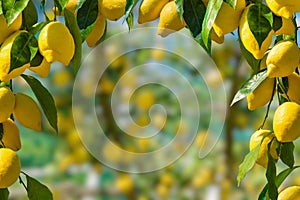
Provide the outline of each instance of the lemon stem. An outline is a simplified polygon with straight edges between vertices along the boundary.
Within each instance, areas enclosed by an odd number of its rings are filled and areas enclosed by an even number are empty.
[[[271,104],[273,100],[275,92],[276,86],[276,79],[274,79],[274,82],[272,92],[271,98],[268,104],[266,114],[263,121],[262,125],[260,127],[261,130],[263,128],[268,117],[269,112]]]
[[[26,191],[28,191],[27,187],[21,177],[20,175],[19,177],[19,183],[22,184]]]

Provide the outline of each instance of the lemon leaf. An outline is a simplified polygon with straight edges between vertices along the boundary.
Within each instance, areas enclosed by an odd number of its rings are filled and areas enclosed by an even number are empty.
[[[2,1],[2,11],[6,19],[8,25],[11,25],[13,22],[26,7],[29,1],[30,0],[4,0],[6,1]]]
[[[208,47],[208,42],[210,39],[210,33],[215,20],[220,9],[222,5],[223,1],[224,0],[210,0],[208,4],[207,11],[205,14],[204,20],[202,26],[202,38],[205,46]]]
[[[30,67],[34,67],[39,66],[42,62],[44,57],[41,55],[39,51],[38,51],[35,56],[30,63]]]
[[[251,53],[246,49],[241,41],[240,37],[238,40],[239,41],[240,49],[242,53],[242,55],[246,60],[247,62],[250,66],[254,72],[255,73],[257,73],[259,71],[260,65],[260,60],[258,60],[254,57],[252,53]]]
[[[14,69],[18,68],[30,62],[34,57],[38,50],[38,44],[36,39],[34,35],[30,33],[26,32],[21,32],[15,39],[12,46],[11,53],[10,64],[10,68],[9,72],[10,72]]]
[[[64,15],[66,23],[66,25],[70,31],[74,39],[75,45],[75,52],[73,57],[71,61],[74,69],[75,73],[77,73],[80,67],[82,56],[82,40],[80,31],[78,26],[76,22],[76,18],[74,14],[70,11],[66,9],[64,9]]]
[[[236,6],[237,0],[224,0],[224,2],[228,3],[232,8],[236,9]]]
[[[129,15],[126,19],[127,24],[130,32],[131,28],[132,29],[134,22],[134,16],[132,12],[131,11]]]
[[[282,23],[282,18],[278,16],[277,17],[274,13],[273,15],[273,22],[272,27],[274,31],[275,31],[279,30],[282,26],[282,25],[283,21]]]
[[[281,144],[280,155],[280,159],[281,159],[283,163],[285,163],[288,167],[293,168],[295,162],[294,157],[294,150],[295,146],[294,146],[293,142],[288,142],[290,143],[283,143]]]
[[[29,32],[34,35],[36,34],[41,30],[43,30],[41,29],[49,23],[50,22],[39,22],[41,23],[37,23],[33,25],[33,26],[28,29]]]
[[[57,8],[58,8],[60,14],[62,11],[63,11],[68,2],[68,0],[54,0],[54,3]]]
[[[50,125],[54,128],[56,132],[58,132],[57,121],[57,111],[54,100],[52,96],[48,90],[41,84],[41,82],[32,76],[28,75],[22,74],[22,78],[28,83],[38,100],[47,119]]]
[[[239,165],[239,169],[237,178],[238,186],[239,186],[241,182],[249,171],[251,170],[255,163],[259,154],[260,146],[261,145],[258,145],[248,153],[245,157],[243,162]]]
[[[4,14],[3,13],[2,5],[2,1],[0,1],[0,15]]]
[[[260,72],[259,73],[254,75],[249,79],[245,82],[239,90],[234,97],[234,98],[230,106],[232,106],[232,105],[246,97],[246,96],[255,90],[260,84],[262,82],[267,78],[267,72],[268,71],[264,70]]]
[[[8,200],[9,192],[7,188],[0,188],[0,199],[3,200]]]
[[[27,184],[27,193],[29,200],[42,200],[40,199],[47,200],[53,200],[53,196],[51,192],[48,188],[48,187],[44,185],[35,179],[31,177],[26,174]]]
[[[125,12],[124,16],[124,20],[128,20],[126,19],[129,18],[131,16],[133,16],[132,11],[138,1],[139,0],[126,0]],[[131,29],[131,27],[128,28]]]
[[[33,26],[33,25],[37,23],[38,19],[37,11],[35,6],[33,2],[31,1],[29,1],[28,5],[27,5],[22,14],[22,24],[27,30]]]
[[[180,18],[182,21],[184,11],[183,8],[183,1],[185,0],[175,0],[177,11]]]
[[[266,177],[268,182],[268,190],[267,195],[272,199],[277,199],[278,195],[278,189],[276,183],[276,164],[274,158],[268,152],[268,164],[266,173]],[[268,147],[269,149],[271,145],[271,141],[268,145]]]

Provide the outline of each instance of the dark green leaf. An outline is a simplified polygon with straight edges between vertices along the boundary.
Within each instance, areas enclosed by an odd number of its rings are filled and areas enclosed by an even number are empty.
[[[96,0],[86,0],[78,11],[77,14],[77,23],[80,30],[86,29],[90,26],[94,24],[98,15],[98,1]]]
[[[34,35],[38,33],[41,29],[49,23],[50,22],[42,22],[38,23],[34,25],[30,28],[29,29],[28,31],[32,34]]]
[[[268,182],[268,196],[272,199],[277,199],[278,195],[278,189],[276,185],[276,164],[274,158],[268,152],[268,165],[266,173],[266,177]],[[270,149],[271,143],[271,141],[268,145],[269,150]]]
[[[13,22],[26,7],[29,1],[30,0],[4,0],[6,1],[2,1],[2,10],[5,17],[8,25],[11,25]]]
[[[210,55],[211,55],[211,40],[208,41],[208,46],[205,45],[202,38],[202,34],[200,33],[201,34],[197,35],[198,36],[194,38],[197,43],[200,44],[201,47],[205,49],[206,52]]]
[[[38,51],[35,56],[30,63],[31,68],[32,67],[36,67],[39,66],[42,62],[44,57],[41,55],[39,51]]]
[[[38,19],[37,11],[35,6],[33,2],[30,0],[27,6],[24,10],[22,14],[22,23],[24,27],[28,30],[35,24],[37,23]]]
[[[224,0],[224,2],[228,3],[231,7],[235,9],[236,7],[237,0]]]
[[[259,71],[260,67],[260,60],[257,60],[244,46],[239,37],[238,41],[239,40],[240,47],[242,54],[243,55],[254,72],[255,73],[257,73]]]
[[[283,24],[282,19],[282,18],[274,14],[273,15],[273,23],[272,27],[274,31],[275,31],[279,30],[282,26],[282,22]]]
[[[8,200],[9,192],[7,188],[0,188],[0,199],[3,200]]]
[[[75,72],[76,74],[78,71],[81,63],[82,53],[82,40],[80,31],[78,26],[76,22],[76,18],[74,14],[68,10],[66,8],[64,11],[64,15],[66,23],[66,25],[69,29],[74,39],[75,45],[75,53],[71,61]]]
[[[294,146],[293,142],[288,142],[290,143],[283,143],[281,144],[280,155],[280,159],[281,159],[283,163],[285,163],[288,167],[293,168],[295,162],[294,157],[294,150],[295,146]]]
[[[2,140],[3,136],[3,125],[4,124],[0,123],[0,140]]]
[[[40,81],[33,77],[34,76],[26,75],[22,74],[23,79],[28,83],[38,100],[43,110],[46,117],[50,124],[55,130],[57,132],[58,132],[57,121],[57,111],[54,100],[52,96],[49,92],[40,82]]]
[[[273,21],[273,15],[270,9],[265,5],[261,3],[258,3],[253,5],[249,8],[248,15],[248,20],[250,29],[257,41],[260,47],[265,39],[266,39],[269,33],[272,29]]]
[[[249,94],[255,90],[261,83],[262,82],[267,78],[267,72],[268,71],[264,70],[253,76],[244,83],[240,89],[236,94],[234,97],[233,102],[232,100],[231,106],[237,102],[241,100],[247,96]]]
[[[202,38],[205,46],[208,47],[208,42],[210,39],[210,33],[215,20],[223,2],[223,0],[210,0],[208,4],[207,11],[205,14],[204,20],[202,26]]]
[[[182,20],[184,11],[183,6],[183,1],[185,0],[175,0],[177,11],[179,15],[181,20]]]
[[[239,186],[241,182],[247,173],[251,170],[255,163],[257,159],[259,153],[260,147],[260,145],[258,145],[248,153],[245,157],[244,161],[240,164],[239,168],[238,175],[237,179],[238,185]]]
[[[46,8],[45,10],[46,4],[46,0],[41,0],[41,7],[44,15],[46,19],[46,21],[49,21],[50,20],[47,15],[46,12]]]
[[[48,188],[48,187],[44,185],[35,179],[27,175],[26,174],[27,184],[27,192],[29,200],[53,200],[53,196],[51,192]]]
[[[126,0],[126,4],[124,18],[127,20],[128,17],[133,16],[132,11],[134,7],[138,1],[139,0]],[[132,27],[129,27],[129,31],[131,28]]]
[[[61,13],[67,4],[68,2],[68,0],[54,0],[55,5],[58,9],[59,13]]]
[[[26,32],[21,32],[15,39],[13,43],[11,51],[10,68],[9,72],[11,72],[13,69],[18,68],[30,62],[34,57],[38,50],[38,44],[36,39],[34,35],[30,33]]]
[[[131,12],[127,18],[126,19],[127,24],[130,32],[131,28],[132,29],[134,22],[134,16],[132,12]]]
[[[202,25],[204,18],[206,10],[206,8],[202,0],[184,0],[183,9],[183,17],[194,38],[195,38],[201,33],[202,29]]]

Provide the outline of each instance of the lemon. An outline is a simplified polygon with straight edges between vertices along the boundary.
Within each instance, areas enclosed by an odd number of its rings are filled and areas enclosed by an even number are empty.
[[[68,0],[68,2],[66,6],[65,5],[65,9],[67,9],[73,13],[75,13],[75,12],[77,5],[78,0]],[[63,12],[59,13],[57,7],[55,11],[56,15],[63,15]]]
[[[8,28],[8,26],[5,18],[4,15],[0,15],[0,43],[3,43],[7,37],[11,35],[14,32],[20,29],[22,24],[22,14],[20,14]]]
[[[165,5],[161,11],[160,15],[160,19],[158,25],[158,29],[157,33],[163,37],[165,37],[170,34],[176,31],[178,31],[186,26],[186,25],[183,19],[181,20],[178,14],[175,1],[171,1]]]
[[[86,41],[89,47],[91,47],[95,46],[100,39],[103,35],[105,31],[106,23],[106,19],[102,16],[104,15],[99,14],[97,18],[93,29],[86,39]]]
[[[168,0],[143,0],[139,8],[138,24],[139,22],[140,24],[152,21],[158,18],[162,9],[168,2]]]
[[[256,161],[256,163],[264,167],[265,168],[267,168],[268,162],[268,145],[273,138],[274,138],[274,133],[270,134],[272,132],[269,130],[265,130],[261,129],[259,130],[258,130],[251,136],[249,146],[250,151],[253,149],[258,145],[261,143],[258,157]],[[270,149],[270,153],[271,155],[274,159],[278,159],[278,155],[276,149],[276,144],[273,139]],[[264,136],[266,136],[263,141],[262,144],[261,142]],[[265,135],[269,134],[268,136]]]
[[[100,13],[106,18],[110,20],[116,21],[124,15],[125,11],[126,4],[126,0],[98,0],[98,5],[100,8]]]
[[[127,174],[121,174],[123,175],[119,175],[116,181],[115,186],[121,193],[123,193],[127,194],[131,192],[133,188],[133,181],[131,177]]]
[[[11,90],[7,87],[0,87],[0,111],[1,109],[0,116],[0,123],[1,123],[7,120],[13,112],[13,111],[15,104],[15,99],[14,95]]]
[[[3,126],[3,134],[2,141],[7,149],[8,148],[9,148],[13,150],[13,151],[17,151],[21,149],[21,142],[19,130],[17,126],[12,119],[8,119],[2,124]]]
[[[40,53],[44,56],[44,57],[48,63],[51,63],[55,61],[59,61],[60,62],[66,66],[68,66],[70,62],[73,57],[75,50],[75,46],[73,38],[68,28],[63,24],[57,21],[56,21],[48,23],[43,29],[42,29],[38,38],[38,44]]]
[[[51,64],[48,62],[47,62],[45,58],[44,58],[39,66],[35,66],[29,67],[29,71],[30,70],[34,72],[40,76],[42,78],[44,78],[48,76],[50,72],[50,68]]]
[[[173,177],[170,173],[163,173],[160,177],[160,183],[161,183],[169,187],[173,185],[175,181]]]
[[[102,92],[106,94],[111,94],[113,92],[114,88],[115,85],[113,81],[108,78],[102,78],[100,81],[99,85]]]
[[[286,188],[282,191],[280,192],[278,196],[278,200],[300,200],[300,186],[293,186]]]
[[[144,90],[137,94],[136,99],[135,98],[136,105],[139,109],[146,110],[150,108],[155,102],[155,97],[152,91],[148,90]]]
[[[241,41],[246,49],[257,59],[259,59],[263,58],[264,54],[268,49],[271,44],[272,40],[272,36],[274,32],[273,30],[270,31],[268,35],[262,43],[260,47],[259,46],[259,45],[250,29],[248,21],[248,12],[251,6],[255,5],[253,4],[251,4],[245,8],[242,14],[239,25],[239,34]]]
[[[238,27],[241,14],[242,14],[242,12],[246,6],[246,4],[245,0],[237,0],[236,5],[236,9],[234,9],[228,4],[224,2],[223,2],[218,14],[215,20],[213,27],[218,37],[222,37],[224,35],[233,31]]]
[[[211,37],[212,40],[219,44],[222,44],[224,41],[224,35],[222,35],[218,36],[215,31],[214,28],[212,28]]]
[[[288,19],[292,18],[294,12],[299,12],[300,10],[300,2],[297,0],[287,0],[289,1],[283,0],[266,0],[266,2],[271,11],[275,14],[279,16],[281,16]]]
[[[11,79],[17,77],[23,73],[28,66],[29,68],[29,64],[26,64],[20,67],[14,69],[10,72],[11,51],[11,50],[13,43],[17,36],[23,32],[26,32],[24,31],[17,31],[11,35],[5,40],[0,49],[0,80],[4,82],[8,82]]]
[[[19,157],[18,156],[13,150],[6,148],[1,148],[0,151],[0,188],[6,188],[10,186],[15,182],[16,182],[19,176],[21,168],[20,163]]]
[[[166,185],[162,184],[158,184],[156,187],[156,191],[159,197],[161,197],[161,199],[166,199],[169,194],[170,190],[169,189]]]
[[[292,74],[298,65],[300,60],[300,51],[298,47],[295,42],[291,41],[280,41],[271,49],[267,57],[266,63],[267,65],[267,73],[268,77],[272,78],[275,77],[284,77],[289,75]]]
[[[54,74],[52,78],[53,78],[53,80],[54,84],[60,87],[64,87],[67,86],[68,82],[69,84],[72,79],[72,76],[70,72],[67,70],[62,70],[58,71]]]
[[[275,34],[278,35],[284,34],[289,35],[291,35],[295,33],[295,27],[293,22],[292,19],[290,19],[282,18],[282,24],[281,28],[276,31]]]
[[[295,102],[299,104],[300,104],[300,95],[299,91],[300,87],[300,76],[296,73],[295,72],[293,73],[292,74],[288,76],[288,87],[287,94],[290,100]]]
[[[41,112],[38,106],[34,100],[30,97],[22,93],[18,93],[14,95],[16,100],[15,105],[15,107],[13,113],[18,122],[25,127],[32,129],[36,131],[41,131]]]
[[[151,58],[155,60],[163,60],[166,56],[166,52],[160,49],[153,49],[151,52]]]
[[[276,109],[276,110],[274,114],[273,121],[273,127],[274,133],[278,141],[283,142],[291,142],[297,139],[300,135],[300,105],[294,102],[286,102],[282,104]]]

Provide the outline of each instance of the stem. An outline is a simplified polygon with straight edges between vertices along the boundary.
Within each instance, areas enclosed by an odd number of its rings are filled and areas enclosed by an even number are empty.
[[[26,191],[28,191],[27,187],[23,181],[21,177],[22,176],[19,176],[19,180],[20,184],[22,184]]]

